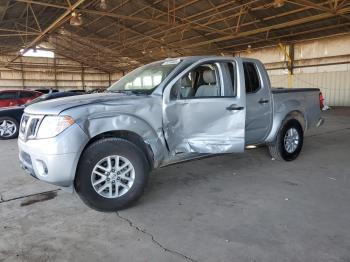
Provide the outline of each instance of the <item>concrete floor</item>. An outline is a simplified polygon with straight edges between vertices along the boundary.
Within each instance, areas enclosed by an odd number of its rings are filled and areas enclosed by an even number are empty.
[[[350,109],[340,108],[324,113],[327,122],[322,128],[308,135],[301,155],[296,161],[288,163],[272,161],[264,148],[249,151],[241,155],[226,155],[164,168],[154,172],[144,197],[132,208],[116,213],[99,213],[87,208],[77,197],[25,175],[18,166],[16,141],[0,141],[1,156],[0,161],[0,261],[200,261],[279,261],[306,261],[311,262],[334,261],[345,262],[350,260]]]

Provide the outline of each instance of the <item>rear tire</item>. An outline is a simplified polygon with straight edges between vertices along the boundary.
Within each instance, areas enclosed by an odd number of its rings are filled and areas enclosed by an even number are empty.
[[[19,129],[19,124],[16,119],[9,117],[0,117],[0,140],[13,139],[18,137]]]
[[[300,153],[303,145],[303,131],[302,127],[298,121],[294,119],[291,119],[284,123],[281,128],[277,135],[276,140],[272,143],[268,145],[271,157],[277,160],[292,161],[296,159]]]
[[[110,212],[120,210],[128,207],[141,197],[148,180],[149,173],[149,169],[145,155],[136,145],[127,140],[118,138],[104,138],[89,145],[83,153],[79,162],[75,180],[75,189],[79,196],[86,205],[95,210],[105,212]]]

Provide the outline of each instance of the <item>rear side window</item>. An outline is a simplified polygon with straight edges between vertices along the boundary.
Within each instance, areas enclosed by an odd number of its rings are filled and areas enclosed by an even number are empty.
[[[21,92],[20,93],[20,98],[32,98],[34,95],[34,93],[23,91]]]
[[[0,95],[0,100],[16,99],[18,98],[17,92],[1,92]]]
[[[254,64],[254,63],[249,62],[245,62],[243,63],[245,79],[246,93],[253,93],[257,92],[260,88],[260,82],[259,78],[258,73]]]
[[[236,96],[236,86],[235,63],[233,62],[228,62],[226,63],[222,63],[224,70],[224,71],[226,74],[226,76],[224,80],[225,82],[225,86],[224,90],[225,96],[232,97],[232,96]]]

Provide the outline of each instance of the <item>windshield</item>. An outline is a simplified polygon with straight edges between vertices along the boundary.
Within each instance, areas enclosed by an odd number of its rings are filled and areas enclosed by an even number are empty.
[[[158,62],[143,66],[131,72],[123,77],[109,88],[108,87],[108,91],[113,92],[125,92],[129,91],[133,93],[151,94],[156,87],[164,80],[177,65],[181,61],[177,59],[178,60],[171,60]]]

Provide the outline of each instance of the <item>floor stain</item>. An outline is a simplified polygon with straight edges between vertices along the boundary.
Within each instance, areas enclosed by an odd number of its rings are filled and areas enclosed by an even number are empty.
[[[283,182],[283,183],[293,186],[298,186],[299,184],[298,183],[286,180],[284,181]]]
[[[47,201],[53,199],[57,196],[57,191],[52,191],[54,192],[47,192],[40,194],[32,196],[30,196],[24,200],[22,201],[20,206],[26,206],[34,204],[38,202],[42,202]]]

